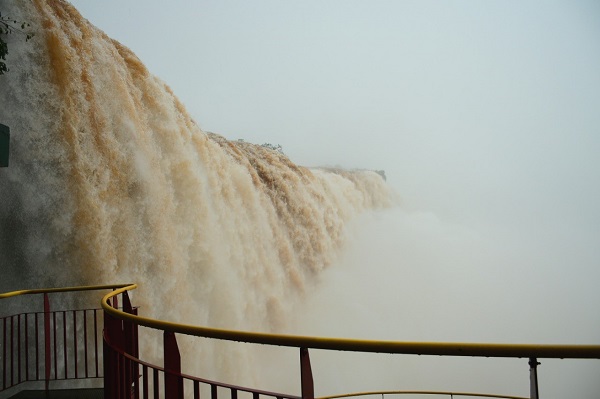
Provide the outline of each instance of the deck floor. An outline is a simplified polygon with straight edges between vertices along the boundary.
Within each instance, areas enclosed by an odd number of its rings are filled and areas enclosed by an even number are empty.
[[[74,389],[52,390],[47,393],[42,390],[36,391],[30,390],[22,391],[9,399],[104,399],[104,391],[101,387],[96,389]]]

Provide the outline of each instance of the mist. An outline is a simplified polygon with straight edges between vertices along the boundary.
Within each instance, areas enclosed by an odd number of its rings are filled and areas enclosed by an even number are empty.
[[[280,144],[291,160],[300,165],[386,170],[389,184],[402,199],[395,209],[364,214],[347,226],[345,243],[339,258],[328,267],[295,310],[289,332],[342,337],[415,341],[575,344],[596,344],[600,335],[600,294],[596,284],[600,279],[600,133],[600,48],[600,10],[596,2],[415,2],[357,1],[305,2],[293,5],[269,1],[191,5],[180,2],[146,2],[143,6],[112,2],[73,2],[82,15],[133,50],[177,95],[202,129],[219,133],[230,139]],[[454,389],[526,395],[528,388],[527,360],[468,359],[342,355],[317,352],[312,355],[317,395],[367,389]],[[543,360],[539,370],[541,397],[598,397],[600,368],[595,361]],[[353,356],[366,363],[341,369]]]
[[[596,342],[600,325],[597,315],[589,309],[600,301],[598,291],[594,288],[597,275],[593,265],[599,253],[591,240],[574,249],[562,235],[538,234],[523,242],[523,234],[504,236],[442,221],[431,213],[398,209],[363,217],[356,223],[360,226],[338,265],[324,272],[322,283],[308,301],[296,328],[313,334],[356,338],[432,342],[477,342],[500,343],[581,344]],[[435,357],[405,356],[392,366],[386,364],[387,358],[380,355],[378,364],[354,365],[354,377],[340,370],[338,377],[321,381],[326,391],[364,390],[371,386],[388,389],[399,386],[405,389],[446,389],[528,395],[528,368],[526,359],[450,359]],[[540,392],[543,397],[596,397],[600,386],[593,376],[599,369],[595,362],[572,360],[543,360],[539,370]],[[326,359],[322,369],[326,375],[342,368],[332,360],[333,354],[322,354]]]

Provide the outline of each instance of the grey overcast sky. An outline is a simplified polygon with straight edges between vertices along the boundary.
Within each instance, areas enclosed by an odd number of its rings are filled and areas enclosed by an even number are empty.
[[[336,166],[385,170],[390,183],[403,199],[402,210],[382,221],[363,221],[364,234],[345,256],[348,266],[325,276],[333,288],[315,295],[317,308],[329,302],[337,314],[352,314],[381,326],[379,333],[357,331],[368,338],[451,340],[597,344],[600,333],[600,122],[600,1],[557,1],[305,0],[299,1],[265,0],[174,1],[72,0],[85,18],[134,51],[154,74],[165,80],[203,129],[250,142],[280,144],[292,161],[305,166]],[[582,380],[576,383],[565,382],[564,369],[544,373],[548,397],[571,397],[572,383],[581,385],[591,399],[600,389],[596,367],[570,372]],[[355,300],[367,281],[378,305],[376,313],[365,296]],[[353,333],[352,327],[342,323],[324,331],[336,335]],[[306,324],[326,323],[331,317],[305,312],[311,316]]]

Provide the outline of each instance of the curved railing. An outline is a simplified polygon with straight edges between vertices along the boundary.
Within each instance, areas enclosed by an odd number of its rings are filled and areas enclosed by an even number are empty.
[[[383,399],[385,395],[426,395],[447,396],[451,398],[458,397],[472,397],[487,398],[510,399],[528,399],[520,396],[500,395],[468,392],[448,391],[438,391],[412,390],[389,390],[385,391],[375,391],[351,393],[336,395],[324,396],[315,399],[334,399],[355,397],[364,396],[379,396]]]
[[[12,298],[38,295],[42,297],[38,311],[28,311],[10,315],[0,315],[0,394],[25,383],[42,383],[47,391],[50,381],[90,380],[103,378],[102,350],[101,341],[102,311],[97,305],[92,308],[61,310],[52,309],[50,298],[53,294],[114,289],[131,286],[131,284],[104,285],[22,290],[5,293],[0,293],[0,301]],[[2,305],[1,310],[7,309]]]
[[[35,316],[12,315],[0,318],[2,350],[0,391],[26,381],[46,381],[46,390],[50,380],[61,379],[57,372],[61,367],[60,360],[64,361],[64,379],[91,378],[104,378],[105,399],[134,398],[183,398],[186,390],[186,397],[200,398],[201,391],[209,394],[211,399],[219,399],[225,391],[230,399],[238,399],[238,393],[258,399],[262,396],[274,399],[315,399],[309,349],[427,355],[526,358],[530,366],[530,398],[538,398],[537,379],[537,360],[543,358],[600,359],[600,345],[526,345],[378,341],[269,334],[228,330],[181,324],[139,316],[130,302],[128,292],[138,287],[134,283],[112,285],[26,290],[0,294],[0,299],[24,295],[43,294],[45,311],[28,313]],[[232,385],[183,374],[176,334],[180,334],[224,340],[299,348],[300,354],[300,374],[301,396],[270,392]],[[101,301],[102,312],[90,309],[50,311],[48,295],[53,293],[101,290],[112,289]],[[163,334],[164,366],[157,366],[140,360],[138,344],[138,326],[161,330]],[[345,394],[318,398],[325,399],[372,395],[380,396],[391,395],[441,395],[451,397],[484,397],[518,399],[525,399],[515,396],[443,391],[377,391]],[[21,341],[27,352],[33,341],[37,345],[40,341],[45,343],[42,356],[35,351],[32,362],[42,364],[34,367],[37,374],[41,369],[45,377],[27,375],[22,378],[21,371],[28,373],[32,366],[21,364]],[[95,341],[99,334],[97,328],[98,323],[104,323],[102,356],[99,360],[97,341],[90,346],[95,353],[88,358],[88,341]],[[86,321],[89,317],[87,312],[93,312],[93,333],[88,336]],[[35,319],[35,334],[29,329],[28,318]],[[89,363],[95,364],[95,371],[87,372]],[[77,355],[85,357],[82,365],[78,365]],[[72,365],[70,371],[74,376],[67,373],[67,365]],[[21,334],[22,326],[25,331],[23,339]],[[73,336],[68,335],[68,330],[72,330]],[[72,319],[66,319],[72,313]],[[11,369],[7,373],[7,364]]]
[[[174,361],[167,359],[169,352],[178,354],[172,366],[173,375],[181,379],[178,349],[175,338],[175,333],[201,337],[260,344],[295,347],[300,349],[302,398],[315,398],[308,349],[321,349],[343,351],[452,356],[528,358],[530,368],[530,392],[532,398],[538,398],[537,375],[538,358],[600,359],[600,345],[531,345],[416,342],[377,341],[281,335],[219,329],[175,323],[143,317],[111,306],[110,299],[119,294],[127,295],[127,291],[135,289],[135,284],[115,290],[103,298],[101,305],[105,312],[113,319],[160,330],[165,332],[165,365]],[[183,397],[182,381],[178,381],[172,385],[178,389],[173,397]],[[506,396],[475,394],[463,394],[463,396],[498,397],[512,397]],[[460,396],[460,393],[438,392],[437,394]],[[432,391],[421,391],[422,394],[433,394]]]
[[[452,356],[487,357],[536,358],[551,358],[600,359],[600,345],[548,345],[453,343],[384,341],[330,338],[272,334],[211,328],[170,322],[143,317],[127,313],[111,306],[108,301],[112,297],[138,287],[133,284],[116,290],[104,297],[101,304],[102,308],[114,317],[159,330],[201,337],[241,342],[291,347],[361,352],[374,352],[383,353]]]

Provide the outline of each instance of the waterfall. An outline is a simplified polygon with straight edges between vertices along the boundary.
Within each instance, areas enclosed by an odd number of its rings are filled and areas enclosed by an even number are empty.
[[[338,254],[344,239],[344,224],[363,211],[391,206],[395,200],[384,180],[377,172],[306,168],[294,164],[282,153],[267,147],[228,139],[202,130],[167,85],[151,74],[131,51],[90,24],[69,4],[61,0],[2,1],[0,12],[19,21],[27,21],[35,35],[29,42],[15,34],[7,38],[10,53],[6,61],[11,71],[0,77],[0,122],[11,127],[11,167],[0,169],[0,248],[3,276],[0,291],[33,287],[134,282],[141,284],[137,299],[145,313],[153,317],[209,326],[279,331],[288,314],[290,301],[299,298]]]

